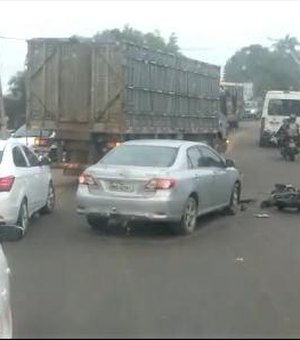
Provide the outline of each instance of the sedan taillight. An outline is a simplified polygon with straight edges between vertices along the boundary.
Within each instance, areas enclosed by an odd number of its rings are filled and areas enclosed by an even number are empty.
[[[13,185],[15,178],[14,176],[6,176],[8,177],[4,177],[0,178],[0,192],[9,192],[11,189]]]
[[[158,178],[154,178],[147,183],[145,187],[146,190],[167,190],[172,188],[175,186],[176,182],[174,179],[168,179]]]
[[[93,176],[88,174],[81,174],[79,177],[78,182],[79,180],[79,184],[86,185],[95,185],[97,184]]]

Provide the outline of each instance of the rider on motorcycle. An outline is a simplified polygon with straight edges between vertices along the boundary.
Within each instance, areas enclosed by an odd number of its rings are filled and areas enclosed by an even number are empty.
[[[288,137],[297,139],[298,141],[300,133],[299,130],[299,126],[296,121],[296,115],[292,114],[291,114],[289,118],[287,132]]]
[[[286,144],[289,140],[290,138],[294,138],[298,143],[300,134],[299,130],[299,126],[296,121],[296,115],[292,114],[291,114],[289,118],[283,120],[283,123],[279,129],[277,133],[277,135],[279,138],[280,143],[278,144],[282,145]]]

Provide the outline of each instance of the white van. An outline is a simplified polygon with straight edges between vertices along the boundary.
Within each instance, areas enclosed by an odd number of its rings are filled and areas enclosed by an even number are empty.
[[[261,123],[259,145],[262,147],[270,144],[271,140],[273,136],[278,130],[282,124],[284,119],[289,117],[291,114],[295,114],[297,117],[297,122],[300,126],[300,92],[292,91],[269,91],[266,95],[264,103],[263,110],[261,118]]]

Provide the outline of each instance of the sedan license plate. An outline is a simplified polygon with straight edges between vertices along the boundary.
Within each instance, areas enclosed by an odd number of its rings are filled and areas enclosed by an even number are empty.
[[[132,192],[133,190],[133,185],[128,183],[120,182],[116,181],[112,181],[111,183],[110,181],[109,187],[110,191],[123,192]]]
[[[290,143],[289,146],[291,148],[295,148],[296,147],[295,143]]]

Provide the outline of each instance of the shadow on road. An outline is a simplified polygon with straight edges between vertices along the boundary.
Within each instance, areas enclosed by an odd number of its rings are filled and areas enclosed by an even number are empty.
[[[226,216],[221,213],[215,213],[207,215],[203,216],[198,219],[197,227],[193,234],[185,236],[177,235],[172,229],[172,225],[164,223],[144,222],[134,222],[129,224],[129,228],[126,228],[119,224],[111,224],[107,227],[99,227],[99,229],[89,231],[93,233],[98,236],[103,236],[117,238],[146,238],[151,240],[184,238],[193,237],[199,233],[207,232],[211,226],[220,220],[230,219],[235,217]]]

